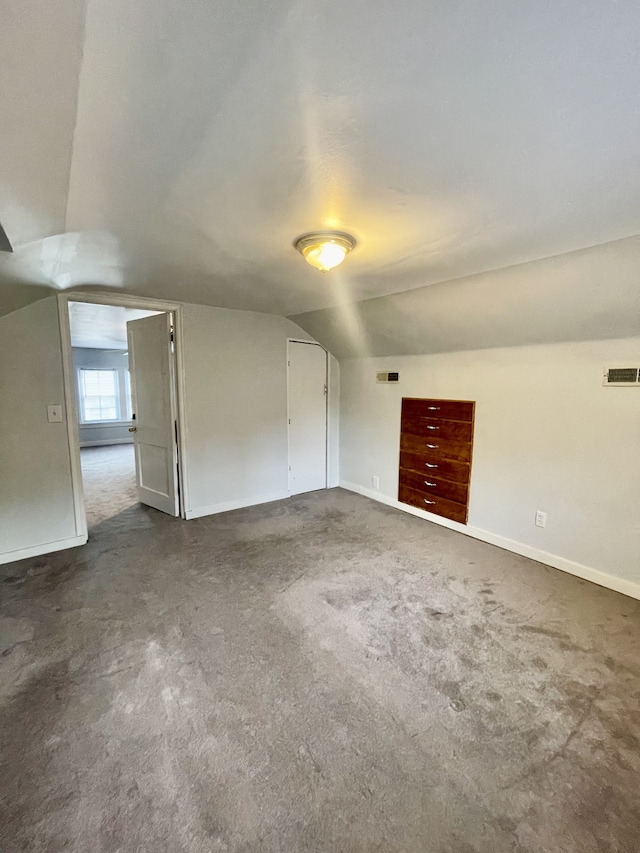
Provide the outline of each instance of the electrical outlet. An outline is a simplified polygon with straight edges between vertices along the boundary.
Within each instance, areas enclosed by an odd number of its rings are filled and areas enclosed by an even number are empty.
[[[62,409],[62,405],[58,404],[53,405],[47,405],[47,415],[49,423],[61,423],[63,420]]]
[[[547,521],[547,513],[542,511],[537,510],[535,517],[535,525],[541,528],[545,528]]]
[[[379,488],[379,476],[373,474],[372,479],[372,485],[374,489],[378,490]]]

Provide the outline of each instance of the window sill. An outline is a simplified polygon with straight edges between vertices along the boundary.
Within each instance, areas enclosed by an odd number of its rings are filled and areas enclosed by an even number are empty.
[[[126,421],[108,421],[86,422],[79,422],[79,428],[84,429],[93,429],[109,427],[117,427],[124,426],[128,427],[132,425],[133,421],[128,420]]]

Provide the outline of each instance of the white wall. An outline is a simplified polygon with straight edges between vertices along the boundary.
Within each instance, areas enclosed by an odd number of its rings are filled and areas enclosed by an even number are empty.
[[[310,336],[293,323],[279,316],[190,305],[185,305],[183,324],[187,458],[185,468],[188,495],[187,516],[192,517],[288,496],[287,395],[286,338],[310,340]],[[330,448],[329,485],[337,485],[338,462],[337,441],[338,363],[330,357]]]
[[[183,330],[185,365],[186,454],[185,467],[188,518],[288,496],[287,408],[287,338],[310,340],[310,336],[283,317],[185,304]],[[83,543],[87,538],[76,533],[67,423],[48,424],[46,405],[64,402],[61,344],[56,296],[33,304],[0,319],[0,563]],[[338,484],[338,428],[339,366],[330,355],[329,430],[330,434],[329,485]]]
[[[622,361],[640,365],[640,338],[633,339],[506,348],[422,356],[351,359],[341,361],[341,480],[344,484],[392,503],[397,499],[400,407],[403,395],[476,400],[475,436],[468,530],[506,538],[522,553],[543,552],[538,558],[640,596],[640,586],[634,591],[626,583],[640,584],[640,389],[602,387],[602,367],[608,362]],[[376,371],[399,370],[401,383],[397,386],[375,384]],[[536,509],[549,513],[546,530],[534,526]],[[614,576],[620,583],[583,572],[581,566]],[[371,492],[373,474],[380,476],[380,493]],[[567,560],[580,565],[564,565]]]
[[[0,563],[77,543],[67,429],[66,423],[47,423],[47,404],[64,404],[61,349],[56,298],[51,297],[0,318]]]

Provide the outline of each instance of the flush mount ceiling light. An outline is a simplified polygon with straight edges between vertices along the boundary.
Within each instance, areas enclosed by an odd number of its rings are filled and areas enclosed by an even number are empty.
[[[303,256],[309,264],[324,273],[340,264],[346,256],[356,245],[355,239],[346,233],[334,231],[317,231],[302,235],[295,240],[294,246]]]

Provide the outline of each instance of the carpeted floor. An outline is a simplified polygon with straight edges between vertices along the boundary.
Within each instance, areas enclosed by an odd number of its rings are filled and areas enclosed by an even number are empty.
[[[0,850],[27,851],[90,853],[299,853],[415,853],[584,853],[640,850],[640,603],[341,490],[331,490],[185,523],[134,503],[94,524],[88,546],[2,567],[0,698],[2,737]]]
[[[81,453],[81,462],[88,530],[91,531],[97,525],[114,517],[137,503],[134,448],[132,444],[82,448]]]

